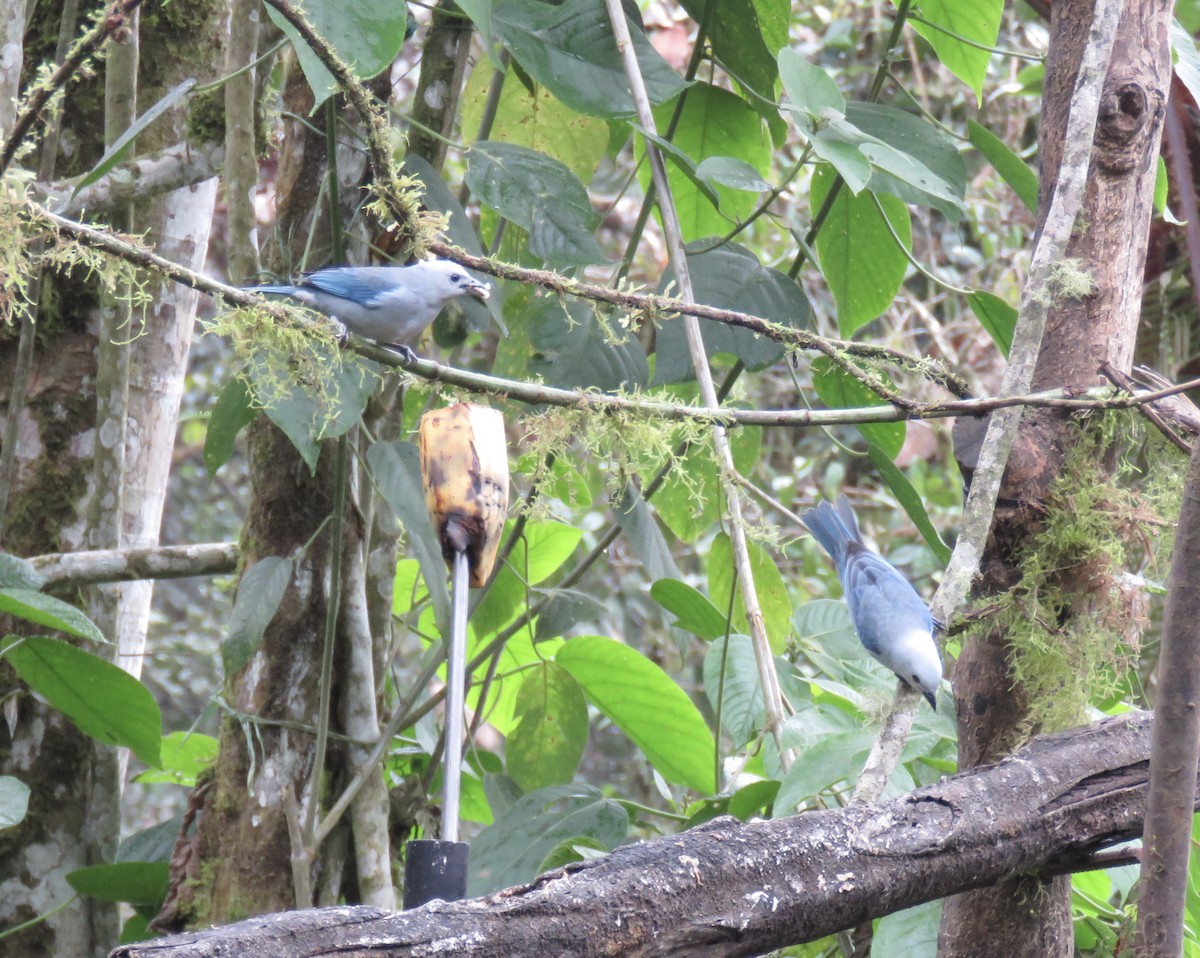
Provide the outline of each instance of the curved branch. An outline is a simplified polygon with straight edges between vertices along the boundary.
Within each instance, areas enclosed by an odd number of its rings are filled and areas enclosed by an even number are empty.
[[[550,872],[531,883],[460,903],[436,902],[398,914],[362,907],[313,910],[265,916],[221,928],[120,947],[112,958],[213,958],[217,955],[254,954],[263,958],[334,955],[351,958],[451,953],[466,958],[510,954],[537,956],[749,956],[815,939],[916,904],[1024,874],[1090,868],[1095,850],[1139,835],[1144,806],[1150,738],[1150,716],[1129,714],[1037,740],[1001,763],[958,775],[895,800],[743,824],[726,817],[677,835],[622,846],[604,858]]]

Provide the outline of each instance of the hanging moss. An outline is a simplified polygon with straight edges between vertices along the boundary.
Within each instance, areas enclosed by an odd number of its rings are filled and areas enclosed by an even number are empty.
[[[1038,531],[1019,559],[1019,584],[1005,596],[989,598],[989,613],[976,629],[999,630],[1009,642],[1014,681],[1028,699],[1029,709],[1023,732],[1062,730],[1083,722],[1089,705],[1110,696],[1139,656],[1141,632],[1148,623],[1146,590],[1131,573],[1155,580],[1165,577],[1183,474],[1179,452],[1145,429],[1144,420],[1130,412],[1113,412],[1079,421],[1062,471],[1050,489]],[[1111,468],[1114,449],[1130,450]]]

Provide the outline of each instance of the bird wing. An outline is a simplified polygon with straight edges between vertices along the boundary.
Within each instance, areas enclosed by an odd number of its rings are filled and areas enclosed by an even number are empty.
[[[352,301],[366,308],[373,308],[380,305],[381,295],[395,289],[393,284],[385,283],[377,274],[370,271],[352,267],[339,269],[328,269],[308,274],[302,280],[302,285],[329,295]]]
[[[855,542],[850,542],[847,547],[842,576],[843,586],[858,635],[868,652],[879,658],[884,649],[884,639],[917,628],[932,630],[932,620],[927,608],[906,578],[880,556]]]

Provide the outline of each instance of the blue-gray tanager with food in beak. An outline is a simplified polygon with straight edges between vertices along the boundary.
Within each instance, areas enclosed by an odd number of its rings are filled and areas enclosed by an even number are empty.
[[[409,362],[414,356],[408,344],[430,325],[448,302],[465,294],[486,300],[491,284],[478,281],[459,264],[443,259],[434,259],[403,266],[331,267],[307,274],[293,285],[267,285],[246,288],[267,295],[286,296],[339,322],[349,331],[397,349]]]
[[[803,523],[831,557],[839,575],[856,632],[866,650],[907,685],[921,693],[936,710],[936,694],[942,678],[942,665],[933,635],[933,619],[925,604],[905,577],[894,567],[864,544],[851,506],[846,496],[839,496],[836,506],[824,501],[801,516]]]

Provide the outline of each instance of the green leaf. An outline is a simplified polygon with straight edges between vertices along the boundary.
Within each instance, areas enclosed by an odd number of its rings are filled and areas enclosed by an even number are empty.
[[[757,196],[742,189],[719,184],[714,187],[699,171],[698,164],[716,158],[738,163],[759,181],[771,170],[772,144],[760,114],[735,94],[715,86],[699,83],[688,90],[672,136],[673,151],[684,154],[686,163],[669,165],[668,173],[685,241],[694,241],[706,236],[728,232],[734,223],[748,216],[758,202]],[[674,107],[665,104],[655,112],[657,128],[667,129]],[[640,176],[644,188],[650,179],[648,166],[644,164]]]
[[[12,776],[4,775],[0,777],[0,830],[17,826],[25,817],[27,812],[30,789],[20,780]]]
[[[129,747],[146,765],[160,767],[161,715],[152,695],[139,681],[112,663],[60,641],[43,637],[28,637],[18,640],[8,639],[0,651],[22,680],[51,706],[64,714],[83,733],[105,744]]]
[[[257,562],[244,573],[239,583],[227,634],[221,644],[221,653],[226,677],[231,677],[249,663],[259,647],[266,629],[280,606],[291,578],[293,566],[292,559],[275,556],[267,556]]]
[[[941,562],[945,564],[949,562],[952,550],[941,538],[930,520],[921,498],[903,473],[895,464],[892,457],[873,443],[868,444],[868,455],[887,485],[921,533],[927,544]]]
[[[567,589],[554,589],[548,595],[546,604],[539,613],[537,618],[534,641],[539,642],[564,635],[567,631],[582,622],[600,622],[607,612],[607,607],[599,600],[583,592]]]
[[[169,866],[167,862],[129,862],[83,867],[67,874],[66,879],[73,889],[81,894],[107,901],[122,902],[138,905],[161,906],[167,893]]]
[[[0,552],[0,588],[17,588],[37,592],[42,588],[46,580],[28,560],[8,553]]]
[[[379,441],[372,444],[366,456],[372,477],[383,497],[406,531],[408,549],[415,555],[431,599],[439,629],[445,634],[450,618],[450,598],[447,583],[447,573],[440,542],[425,507],[418,448],[412,443]],[[407,600],[407,594],[402,597],[397,592],[397,598]]]
[[[956,144],[937,127],[920,116],[888,104],[853,102],[847,105],[847,120],[874,146],[862,145],[863,153],[875,151],[878,159],[870,178],[869,188],[876,194],[886,193],[910,204],[934,207],[954,222],[961,217],[966,186],[965,162]],[[884,148],[896,151],[909,159],[899,168],[910,171],[901,176],[882,166]],[[924,186],[920,180],[925,177],[930,178]],[[913,172],[922,168],[926,173]]]
[[[975,92],[978,105],[982,103],[982,88],[991,54],[987,48],[996,46],[1003,9],[1003,0],[922,0],[920,7],[922,18],[926,23],[913,19],[909,21],[915,31],[929,42],[944,65]]]
[[[1008,357],[1016,324],[1018,319],[1018,311],[1002,299],[986,291],[978,290],[967,296],[967,303],[982,326],[992,339],[1004,357]]]
[[[907,958],[936,958],[938,934],[943,904],[941,900],[935,900],[885,916],[877,922],[871,949],[881,955],[903,955]]]
[[[903,281],[909,265],[904,250],[897,246],[876,205],[876,199],[907,249],[911,249],[911,223],[909,213],[903,202],[892,196],[853,195],[842,189],[838,194],[816,242],[822,273],[837,302],[839,331],[847,338],[860,328],[879,316],[890,306]],[[810,197],[812,208],[818,210],[833,182],[833,171],[821,166],[814,174]]]
[[[1036,213],[1038,200],[1038,175],[1005,143],[987,128],[972,120],[968,120],[969,140],[986,158],[1031,213]]]
[[[96,182],[124,159],[129,152],[136,137],[160,116],[174,106],[188,94],[197,82],[194,78],[189,78],[178,84],[166,93],[161,99],[133,121],[108,148],[94,167],[80,179],[70,197],[57,208],[59,212],[67,208],[82,190]]]
[[[681,574],[675,563],[665,537],[656,522],[654,512],[650,505],[638,495],[637,490],[627,485],[620,500],[615,505],[614,514],[635,555],[643,564],[645,577],[650,581],[666,578],[680,578]]]
[[[858,776],[876,737],[876,732],[868,728],[859,728],[827,736],[801,751],[783,779],[774,804],[773,817],[778,818],[792,814],[800,803],[815,796],[839,783]]]
[[[784,48],[778,52],[777,61],[780,78],[790,101],[789,108],[818,121],[830,120],[846,115],[846,102],[833,78],[825,71],[790,48]]]
[[[287,395],[273,397],[263,404],[263,411],[289,438],[311,470],[315,472],[321,440],[336,438],[347,432],[359,422],[362,413],[380,381],[378,364],[348,354],[332,374],[320,399],[299,383],[294,384]],[[252,365],[250,369],[251,387],[263,374]]]
[[[562,667],[552,662],[542,662],[527,673],[521,683],[514,715],[516,726],[507,737],[505,752],[508,773],[524,791],[529,792],[545,786],[569,783],[573,778],[588,740],[588,709],[583,693],[575,679]]]
[[[613,391],[623,388],[630,390],[646,385],[649,379],[649,366],[644,349],[636,336],[622,329],[610,320],[602,321],[592,307],[578,300],[566,302],[559,297],[542,297],[533,301],[524,314],[529,356],[528,376],[562,388]]]
[[[662,579],[655,582],[650,589],[651,597],[662,607],[677,617],[671,625],[689,632],[707,641],[718,639],[725,634],[727,627],[725,616],[713,604],[709,599],[693,587],[677,579]]]
[[[1200,103],[1200,52],[1197,48],[1196,42],[1190,31],[1177,20],[1173,20],[1170,37],[1175,76],[1183,83],[1195,102]]]
[[[319,35],[329,41],[342,59],[361,80],[371,79],[393,64],[406,38],[408,23],[407,5],[389,0],[304,0],[303,10]],[[267,14],[292,42],[300,65],[314,93],[314,110],[337,90],[337,82],[290,24],[272,6],[266,5]]]
[[[765,780],[751,783],[737,790],[730,798],[727,812],[742,821],[747,821],[754,817],[765,817],[775,800],[780,787],[780,782],[776,780]]]
[[[774,652],[783,652],[789,635],[792,610],[787,588],[777,567],[767,552],[755,542],[748,540],[747,545],[758,599],[768,638]],[[727,534],[722,532],[713,540],[707,561],[709,592],[717,608],[728,608],[733,580],[734,565],[731,542]],[[749,633],[740,584],[734,606],[734,624],[737,631]]]
[[[95,624],[82,612],[62,600],[30,589],[20,588],[0,588],[0,612],[61,632],[102,643],[107,643],[107,639]]]
[[[822,402],[831,409],[869,408],[876,407],[886,409],[891,407],[864,384],[826,357],[822,356],[814,360],[811,367],[813,385]],[[856,428],[869,444],[875,444],[892,459],[899,454],[904,442],[907,427],[904,421],[854,424]],[[878,370],[873,370],[887,385],[891,385],[888,379]]]
[[[134,781],[141,783],[157,783],[176,784],[194,788],[198,776],[217,760],[219,744],[217,739],[199,732],[174,732],[163,737],[161,749],[162,769],[150,769],[135,776]]]
[[[700,241],[688,246],[687,261],[697,303],[719,308],[730,308],[749,313],[793,329],[807,329],[810,316],[809,302],[801,286],[786,274],[762,265],[754,253],[734,243],[712,248],[709,241]],[[719,353],[733,354],[752,370],[761,370],[779,361],[785,353],[784,345],[749,330],[711,321],[699,320],[707,355],[711,357]],[[656,385],[692,380],[694,376],[682,320],[676,316],[664,320],[659,327],[656,344],[657,359],[654,380]],[[660,280],[658,292],[665,294],[675,280],[674,269],[668,269]]]
[[[536,585],[546,580],[564,564],[574,552],[582,539],[583,530],[552,519],[526,523],[524,534],[516,543],[510,554],[508,563],[523,581],[531,585]]]
[[[764,180],[757,169],[745,160],[727,156],[709,156],[696,165],[695,173],[698,177],[709,182],[748,192],[758,193],[771,189],[771,184]]]
[[[625,839],[629,822],[627,812],[616,802],[606,798],[599,789],[586,785],[550,786],[524,796],[502,811],[493,803],[495,821],[471,841],[467,897],[475,897],[533,879],[546,857],[565,841],[580,838],[597,843],[598,847],[611,850]]]
[[[955,185],[936,175],[924,164],[910,154],[897,149],[888,144],[868,142],[861,147],[862,152],[871,160],[873,166],[894,178],[915,188],[922,193],[953,206],[961,205],[962,191],[956,190]]]
[[[492,9],[492,24],[501,41],[529,75],[575,112],[608,118],[632,115],[634,110],[621,57],[604,6],[591,0],[568,0],[558,5],[531,3],[526,0],[495,0]],[[655,51],[638,25],[630,25],[634,48],[651,102],[657,104],[675,97],[687,85]]]
[[[213,406],[206,430],[203,457],[206,470],[210,476],[229,460],[233,452],[236,438],[240,431],[256,418],[258,411],[253,404],[250,392],[244,379],[239,376],[233,376],[226,383]]]
[[[768,101],[774,101],[774,88],[777,75],[775,53],[787,40],[787,25],[790,19],[790,4],[785,0],[721,0],[710,4],[705,0],[682,0],[681,4],[695,22],[708,22],[707,37],[712,46],[714,55],[740,83]]]
[[[171,858],[183,825],[183,813],[133,833],[121,840],[114,857],[114,862],[169,862]]]
[[[806,133],[816,156],[831,165],[842,178],[847,188],[857,196],[866,186],[873,176],[871,162],[862,151],[863,145],[871,140],[860,129],[842,119],[835,119],[816,126]],[[813,212],[819,208],[819,204],[812,200]]]
[[[704,658],[703,673],[706,694],[715,715],[720,704],[721,724],[736,748],[743,748],[763,727],[766,720],[760,681],[751,639],[744,635],[734,634],[729,637],[727,655],[725,638],[718,638],[709,648]],[[722,684],[722,669],[724,665],[724,679]]]
[[[607,854],[610,850],[593,839],[578,836],[559,843],[543,860],[537,869],[540,874],[557,869],[573,863],[588,860],[593,860]]]
[[[516,145],[494,141],[483,141],[471,147],[465,182],[480,201],[529,232],[529,251],[556,266],[587,265],[604,261],[604,256],[595,240],[594,231],[599,221],[584,187],[567,167],[545,155]]]
[[[556,661],[574,677],[592,703],[632,740],[665,779],[705,794],[715,791],[713,762],[714,746],[712,734],[700,713],[685,692],[658,666],[629,646],[605,637],[592,636],[568,640],[556,654]]]

